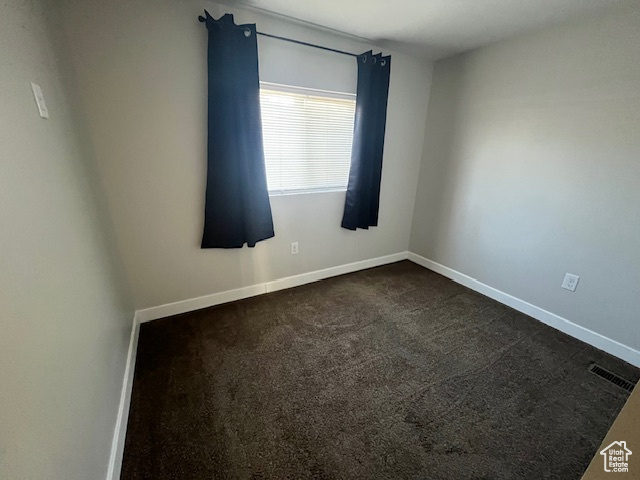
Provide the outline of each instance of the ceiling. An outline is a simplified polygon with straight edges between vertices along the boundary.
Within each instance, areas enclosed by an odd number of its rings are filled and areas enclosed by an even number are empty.
[[[545,27],[572,17],[589,14],[622,3],[628,0],[305,0],[236,0],[231,3],[248,5],[262,10],[364,38],[379,44],[390,46],[434,60],[492,43],[516,34]]]

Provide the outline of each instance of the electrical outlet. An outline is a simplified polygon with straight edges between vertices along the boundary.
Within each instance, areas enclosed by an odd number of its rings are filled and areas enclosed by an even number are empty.
[[[298,242],[292,242],[291,245],[291,255],[298,254],[299,250],[299,247]]]
[[[580,278],[579,276],[573,274],[567,273],[566,273],[562,284],[562,288],[573,292],[575,291]]]

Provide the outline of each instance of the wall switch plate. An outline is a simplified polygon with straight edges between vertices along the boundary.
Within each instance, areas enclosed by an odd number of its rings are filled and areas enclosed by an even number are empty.
[[[292,242],[291,245],[291,255],[298,254],[299,248],[298,242]]]
[[[575,291],[580,278],[579,276],[573,274],[567,273],[566,273],[562,284],[562,288],[563,288],[570,291]]]
[[[31,82],[31,86],[33,93],[39,112],[41,118],[49,119],[49,115],[48,110],[46,105],[41,87],[35,83]]]

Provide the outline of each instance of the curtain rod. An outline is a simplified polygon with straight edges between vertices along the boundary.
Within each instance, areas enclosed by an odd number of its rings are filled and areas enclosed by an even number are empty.
[[[336,53],[350,56],[354,57],[358,57],[358,55],[353,53],[331,48],[329,47],[319,45],[285,37],[275,35],[256,31],[257,34],[263,36],[280,40],[292,43],[315,48]]]
[[[319,49],[353,57],[357,57],[360,55],[349,52],[331,48],[290,38],[266,33],[262,32],[256,30],[256,33],[263,36],[301,45]],[[197,17],[201,23],[205,23],[206,18],[202,16]]]

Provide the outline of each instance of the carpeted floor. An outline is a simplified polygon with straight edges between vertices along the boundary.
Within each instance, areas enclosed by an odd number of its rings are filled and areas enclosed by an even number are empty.
[[[421,267],[406,261],[149,323],[141,328],[122,474],[122,479],[475,479],[579,479],[626,398],[628,393],[587,371],[592,360],[635,382],[639,376],[638,370],[610,356]]]

